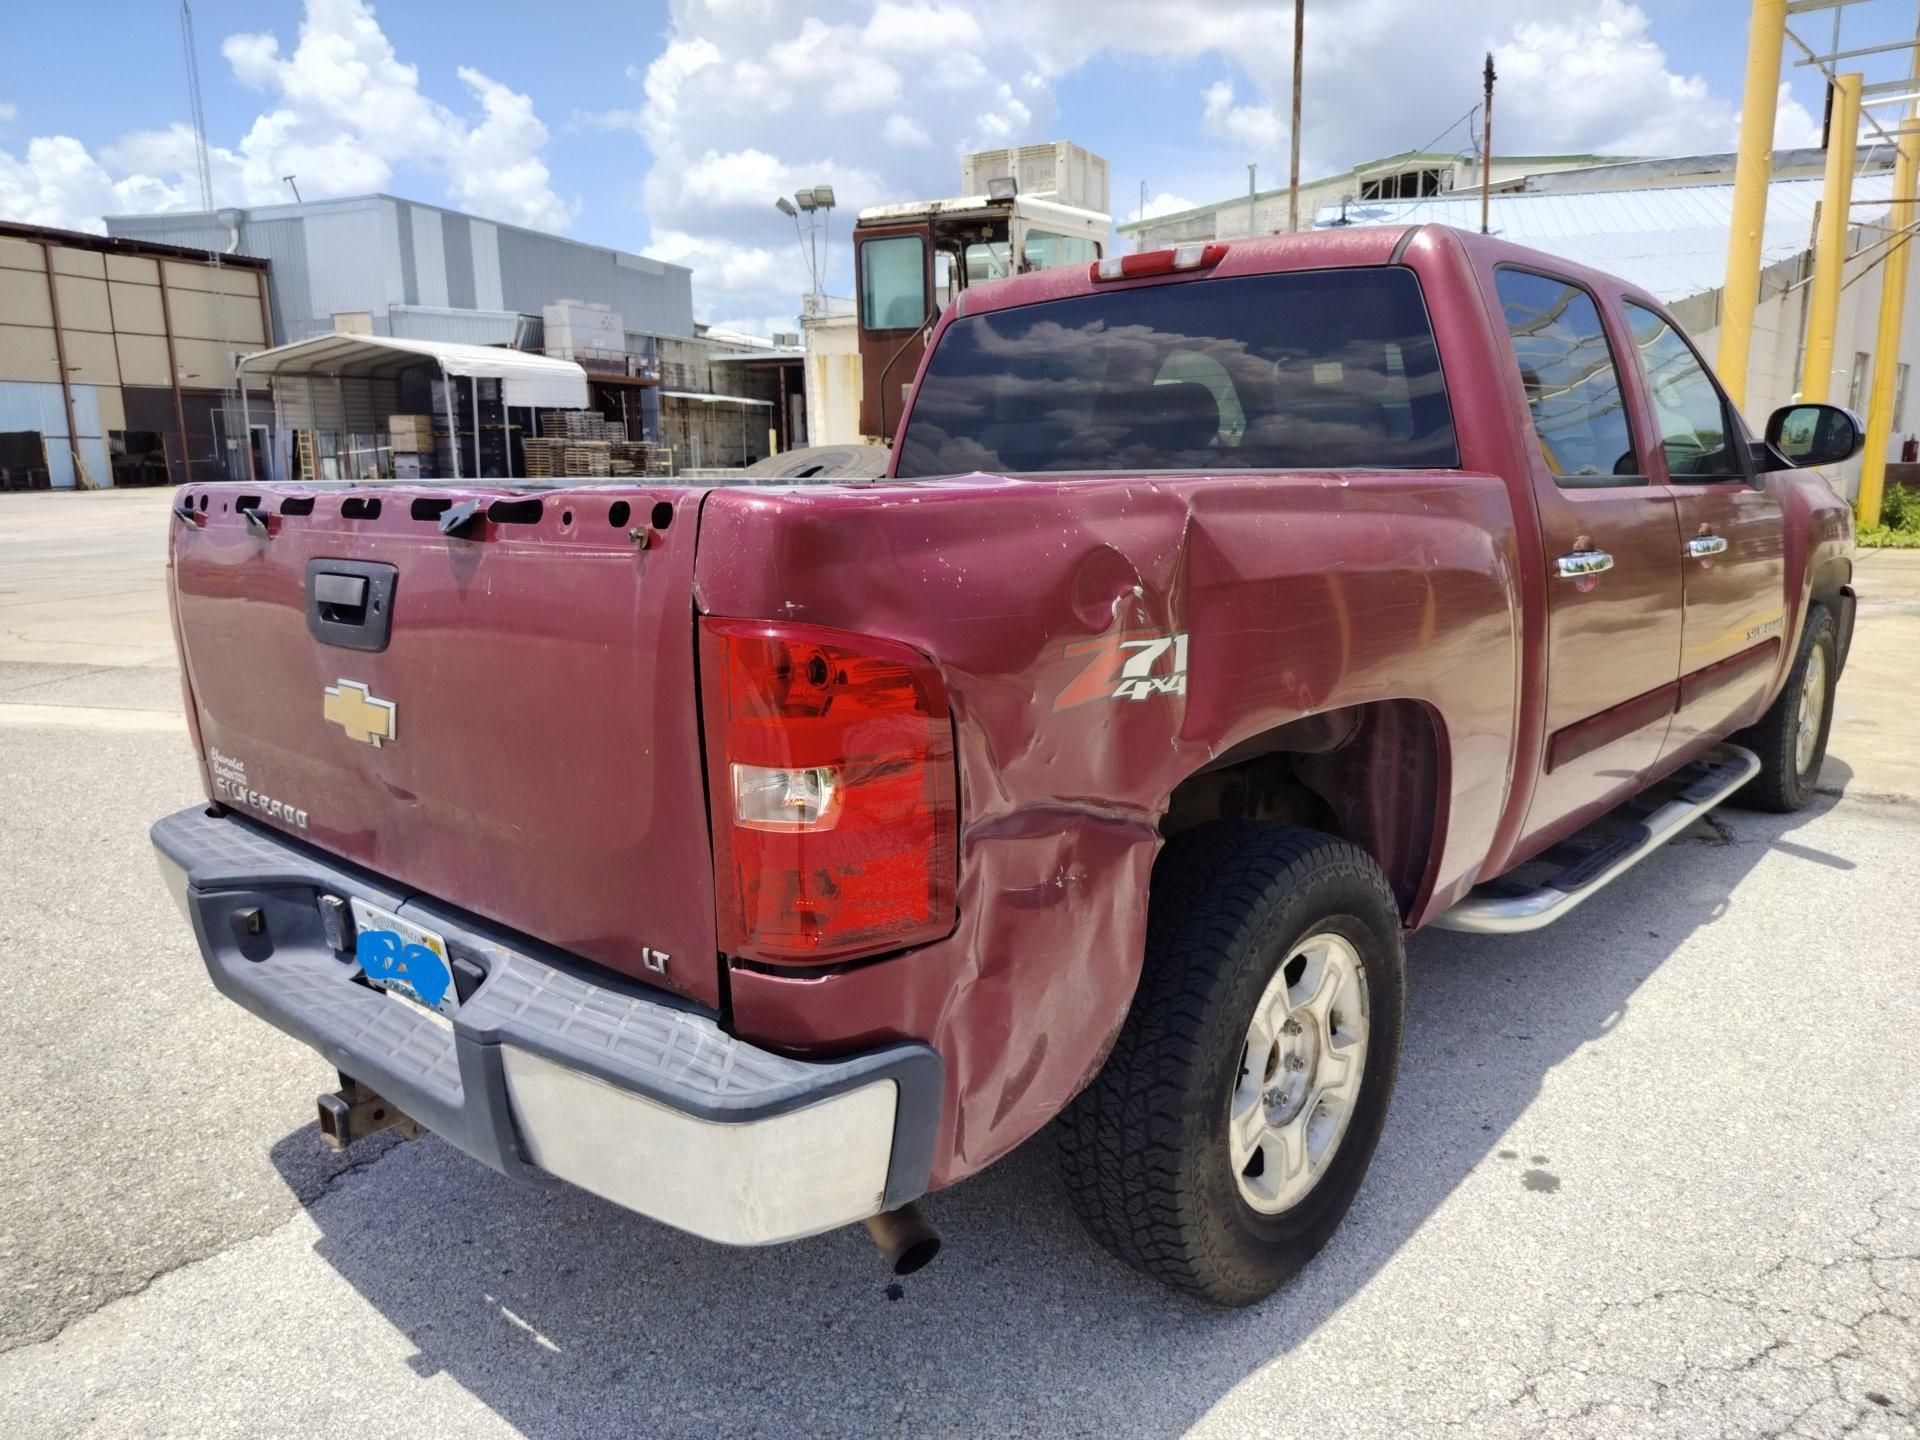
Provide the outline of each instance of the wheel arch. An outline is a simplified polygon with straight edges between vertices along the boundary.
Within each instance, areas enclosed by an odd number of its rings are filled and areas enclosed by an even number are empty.
[[[1406,925],[1420,913],[1433,886],[1447,815],[1447,745],[1443,719],[1424,701],[1403,698],[1372,701],[1298,718],[1241,740],[1181,780],[1169,796],[1160,827],[1167,838],[1216,819],[1254,819],[1307,826],[1350,840],[1367,852],[1386,876]]]

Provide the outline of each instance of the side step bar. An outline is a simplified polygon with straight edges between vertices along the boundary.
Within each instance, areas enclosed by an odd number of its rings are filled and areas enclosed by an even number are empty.
[[[1438,928],[1472,933],[1505,934],[1536,930],[1561,918],[1599,890],[1611,883],[1702,815],[1732,796],[1758,772],[1762,763],[1752,751],[1722,743],[1675,777],[1687,783],[1673,799],[1534,889],[1517,894],[1472,893],[1431,922]]]

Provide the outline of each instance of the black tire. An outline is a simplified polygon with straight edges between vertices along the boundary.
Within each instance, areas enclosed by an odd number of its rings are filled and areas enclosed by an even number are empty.
[[[1405,999],[1400,914],[1384,876],[1364,850],[1330,835],[1291,826],[1233,821],[1200,826],[1169,841],[1154,870],[1145,960],[1131,1011],[1101,1072],[1069,1107],[1057,1129],[1060,1166],[1071,1201],[1090,1232],[1117,1257],[1171,1286],[1222,1305],[1247,1305],[1268,1296],[1325,1245],[1357,1193],[1385,1121],[1397,1070]],[[1276,970],[1303,939],[1328,930],[1347,940],[1358,954],[1367,984],[1370,1035],[1359,1093],[1345,1131],[1313,1187],[1289,1211],[1263,1215],[1243,1198],[1228,1158],[1227,1117],[1253,1009]]]
[[[1816,602],[1810,608],[1795,663],[1778,697],[1758,724],[1732,738],[1760,756],[1761,770],[1738,794],[1737,801],[1743,807],[1779,813],[1800,811],[1813,800],[1830,732],[1837,672],[1837,630],[1830,612]],[[1798,743],[1801,703],[1815,651],[1820,653],[1823,692],[1816,739],[1810,760],[1804,766],[1799,763]]]
[[[877,479],[884,475],[891,454],[885,446],[861,444],[807,447],[776,454],[747,466],[742,473],[745,478],[764,483],[787,483],[797,480],[814,480],[823,483],[846,479]]]

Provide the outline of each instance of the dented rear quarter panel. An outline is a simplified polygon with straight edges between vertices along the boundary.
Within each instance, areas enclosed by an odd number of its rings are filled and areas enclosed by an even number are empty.
[[[1098,1068],[1128,1008],[1143,954],[1147,888],[1167,799],[1181,781],[1242,741],[1297,718],[1376,700],[1413,700],[1435,721],[1444,780],[1427,883],[1408,919],[1414,922],[1470,886],[1493,842],[1508,788],[1518,674],[1514,523],[1504,483],[1488,474],[1432,473],[1003,478],[983,475],[855,489],[713,492],[705,504],[696,559],[696,607],[710,615],[798,620],[902,639],[935,658],[950,690],[962,806],[958,926],[947,939],[906,954],[821,975],[734,965],[729,978],[734,1022],[744,1038],[830,1051],[911,1035],[934,1043],[947,1067],[947,1103],[934,1178],[940,1185],[980,1168],[1046,1124]],[[1187,691],[1055,706],[1087,669],[1089,647],[1121,634],[1188,635]]]

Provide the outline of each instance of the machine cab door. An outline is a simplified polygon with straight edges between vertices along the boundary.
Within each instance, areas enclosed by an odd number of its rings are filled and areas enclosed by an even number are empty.
[[[856,266],[862,389],[860,427],[862,435],[889,441],[903,416],[905,394],[915,375],[937,312],[933,300],[933,250],[930,227],[924,223],[857,230],[856,234]]]
[[[1616,311],[1575,279],[1502,264],[1493,269],[1493,284],[1508,330],[1533,429],[1532,482],[1543,540],[1548,621],[1545,754],[1518,849],[1532,854],[1639,790],[1660,760],[1676,701],[1682,622],[1681,544],[1674,495],[1654,475],[1640,441],[1648,427],[1619,357],[1633,357]]]

